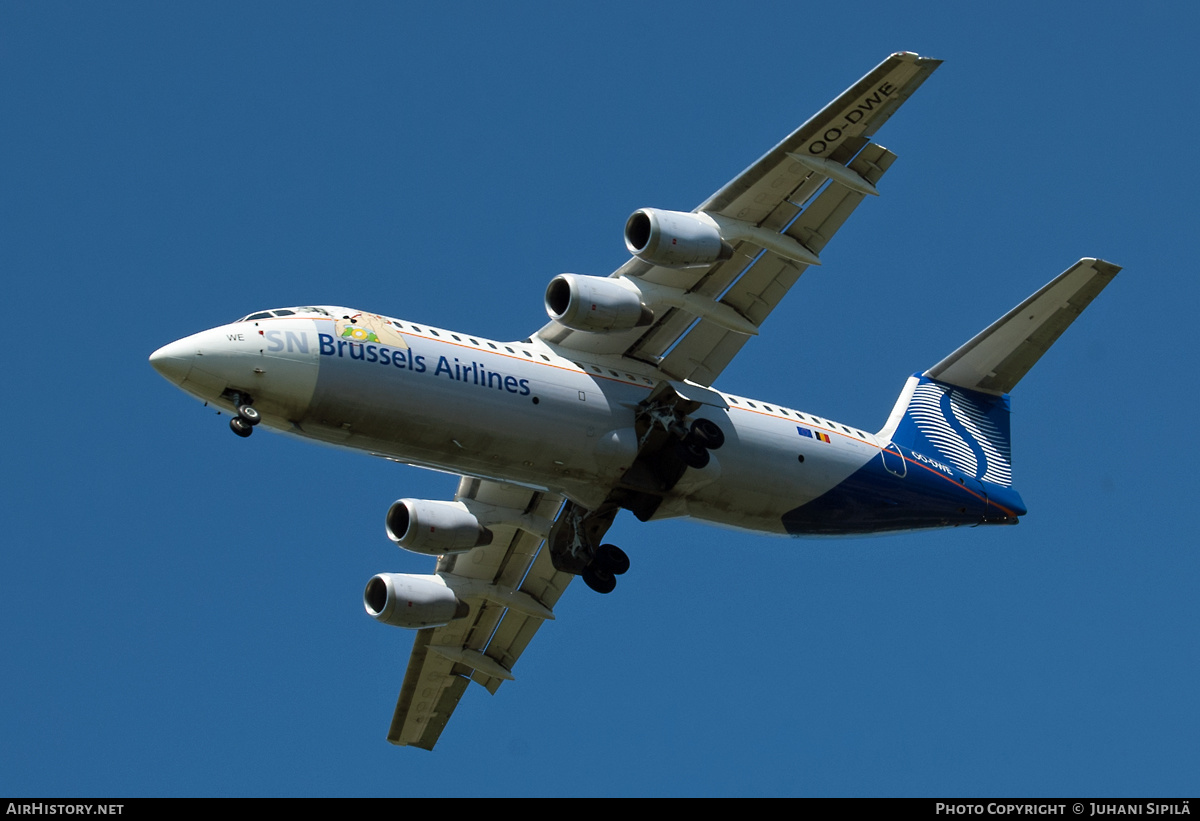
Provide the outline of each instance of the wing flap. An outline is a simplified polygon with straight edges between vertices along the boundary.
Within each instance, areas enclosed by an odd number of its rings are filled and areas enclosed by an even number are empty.
[[[865,193],[840,185],[829,185],[784,233],[796,239],[819,254],[865,197]],[[896,155],[882,146],[872,142],[851,162],[850,167],[871,184],[878,182],[895,161]]]
[[[743,242],[734,258],[753,252],[752,260],[730,286],[714,276],[698,289],[701,293],[726,285],[727,289],[721,300],[759,327],[783,299],[808,266],[781,257],[770,251],[759,252],[751,242]],[[661,361],[660,368],[677,379],[687,379],[702,385],[711,385],[750,337],[701,320],[693,327],[680,333],[673,347]],[[829,183],[792,220],[784,232],[818,254],[865,197],[865,193]],[[882,146],[870,144],[851,162],[851,168],[873,185],[894,163],[896,155]],[[631,354],[643,358],[654,353],[639,344]],[[652,344],[660,341],[661,336],[645,341]],[[695,320],[686,314],[682,319]]]
[[[469,679],[451,674],[451,662],[435,655],[431,659],[427,649],[436,630],[428,629],[418,631],[387,738],[390,743],[403,746],[408,745],[432,750],[466,688]]]
[[[487,655],[506,669],[510,670],[544,622],[541,618],[509,607],[497,626],[488,644]],[[551,611],[575,575],[554,570],[547,550],[541,550],[520,587],[521,591]],[[502,681],[477,670],[472,678],[493,693]]]

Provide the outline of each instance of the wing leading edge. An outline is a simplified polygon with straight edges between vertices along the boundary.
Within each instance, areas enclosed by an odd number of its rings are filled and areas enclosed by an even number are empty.
[[[877,194],[876,185],[895,159],[895,154],[871,141],[871,136],[939,65],[941,61],[906,52],[893,54],[694,210],[715,220],[732,245],[733,255],[706,268],[669,269],[633,258],[610,276],[649,284],[642,292],[668,294],[653,307],[656,319],[650,326],[614,333],[578,332],[552,321],[537,334],[549,344],[597,356],[626,356],[653,365],[675,379],[710,386],[749,338],[747,323],[756,331],[808,266],[819,263],[824,247],[865,196]],[[721,321],[731,309],[741,322]]]
[[[553,569],[548,551],[541,549],[548,531],[562,506],[562,497],[496,481],[462,477],[455,499],[493,520],[488,526],[495,535],[491,544],[462,554],[439,557],[437,572],[458,597],[469,604],[470,616],[441,627],[418,630],[388,735],[391,743],[432,750],[469,682],[474,680],[494,694],[503,681],[513,679],[512,668],[544,621],[554,618],[553,608],[574,576]]]

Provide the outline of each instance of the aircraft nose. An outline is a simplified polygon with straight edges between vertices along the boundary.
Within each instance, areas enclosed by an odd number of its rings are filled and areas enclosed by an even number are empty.
[[[176,385],[180,385],[188,376],[192,367],[196,351],[194,344],[189,344],[188,340],[178,340],[160,348],[151,354],[149,358],[150,363],[160,375]]]

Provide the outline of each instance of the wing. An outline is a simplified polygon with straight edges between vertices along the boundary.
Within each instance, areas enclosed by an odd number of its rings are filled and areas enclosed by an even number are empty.
[[[910,53],[897,53],[887,59],[692,212],[713,219],[733,254],[705,268],[669,269],[633,258],[610,276],[637,281],[643,294],[668,294],[651,307],[656,318],[651,325],[626,331],[595,333],[572,330],[554,321],[542,328],[537,335],[551,345],[594,355],[626,356],[654,365],[674,378],[709,387],[809,265],[818,263],[825,245],[866,195],[876,195],[875,185],[896,158],[870,137],[942,62]]]
[[[544,620],[554,618],[552,609],[574,576],[554,569],[547,550],[541,550],[547,532],[562,506],[563,497],[501,482],[463,477],[455,497],[476,511],[491,512],[493,520],[487,527],[494,533],[492,544],[461,554],[439,557],[437,572],[470,608],[470,616],[441,627],[418,630],[388,736],[391,743],[432,749],[471,679],[494,693],[504,680],[512,680],[512,668]],[[499,510],[502,521],[494,521]]]

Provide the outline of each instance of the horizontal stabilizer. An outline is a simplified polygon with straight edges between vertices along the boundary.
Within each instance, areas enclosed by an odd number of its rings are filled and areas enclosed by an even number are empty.
[[[997,395],[1008,393],[1122,268],[1098,259],[1086,258],[1081,260],[929,370],[924,375],[946,384]]]

